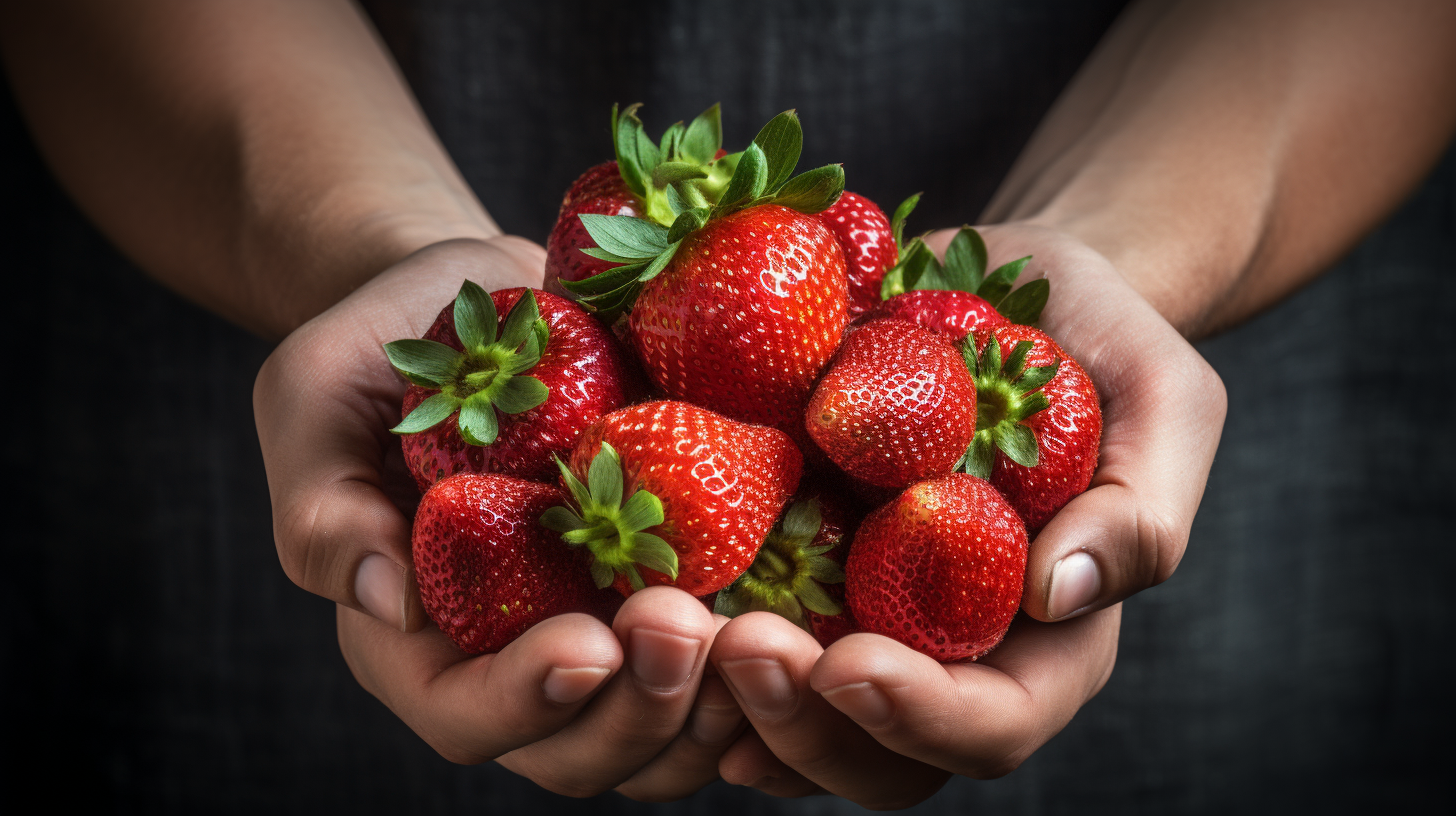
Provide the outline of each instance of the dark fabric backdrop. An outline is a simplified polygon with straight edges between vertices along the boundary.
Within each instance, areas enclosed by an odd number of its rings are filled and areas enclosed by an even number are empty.
[[[856,812],[837,799],[784,802],[718,783],[677,806],[645,807],[610,794],[580,803],[543,792],[497,768],[448,765],[354,683],[336,650],[331,605],[290,585],[277,564],[250,404],[251,379],[270,347],[155,285],[106,244],[50,179],[9,99],[0,102],[7,302],[4,345],[17,355],[7,376],[8,578],[0,598],[2,809],[26,792],[121,812],[513,812],[531,807],[602,813]],[[1452,523],[1456,518],[1456,156],[1448,155],[1413,199],[1328,274],[1272,311],[1200,347],[1224,378],[1231,396],[1228,424],[1187,556],[1174,579],[1127,604],[1118,669],[1102,694],[1022,769],[997,782],[953,781],[920,811],[1020,813],[1402,812],[1452,799],[1453,652]],[[609,153],[604,114],[612,101],[644,101],[651,131],[722,100],[729,144],[741,144],[775,111],[796,105],[807,129],[806,165],[844,160],[852,188],[889,205],[918,188],[928,193],[914,229],[972,220],[1037,121],[1116,13],[1116,3],[795,3],[477,4],[383,0],[369,5],[447,146],[502,227],[542,240],[570,178]]]

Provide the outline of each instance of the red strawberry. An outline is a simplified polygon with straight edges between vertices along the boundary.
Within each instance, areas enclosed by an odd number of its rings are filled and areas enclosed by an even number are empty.
[[[669,396],[690,400],[735,418],[785,429],[795,426],[817,378],[839,344],[846,322],[843,255],[826,229],[809,216],[776,204],[745,209],[713,222],[687,238],[664,272],[646,284],[629,317],[632,342],[651,380]]]
[[[805,419],[808,432],[820,449],[851,477],[873,486],[898,490],[923,479],[951,473],[962,460],[976,431],[977,406],[976,387],[960,354],[948,339],[934,331],[900,320],[874,320],[853,329],[810,400]]]
[[[613,108],[612,131],[617,160],[594,166],[576,180],[565,195],[547,244],[545,285],[548,291],[570,297],[561,281],[579,281],[603,272],[620,262],[601,258],[601,248],[585,229],[580,215],[626,216],[653,220],[670,226],[676,216],[668,202],[668,184],[680,178],[700,179],[702,188],[710,194],[725,188],[735,162],[718,162],[723,156],[719,105],[714,105],[687,125],[676,123],[664,133],[660,146],[648,139],[636,111],[640,105],[631,105],[619,115]]]
[[[750,611],[772,611],[809,630],[824,647],[858,629],[851,614],[844,607],[844,561],[849,548],[847,539],[852,515],[841,501],[813,491],[797,496],[767,538],[752,565],[735,582],[715,595],[714,611],[732,618]]]
[[[644,219],[587,215],[580,218],[601,249],[595,254],[623,264],[588,280],[564,284],[592,308],[609,317],[631,308],[628,324],[633,344],[654,384],[669,397],[688,399],[737,419],[778,427],[802,439],[801,414],[815,380],[839,343],[847,318],[843,253],[833,236],[813,215],[832,204],[843,190],[843,169],[833,164],[790,178],[803,140],[797,117],[786,111],[763,128],[748,149],[734,157],[734,172],[714,204],[699,179],[681,178],[673,183],[671,201],[677,215],[670,230]]]
[[[913,485],[893,501],[872,513],[858,529],[846,566],[846,603],[863,630],[888,636],[942,662],[974,660],[1001,642],[1020,605],[1027,554],[1027,534],[1015,512],[986,481],[964,474],[953,474]]]
[[[1010,322],[987,301],[975,294],[956,290],[920,289],[905,292],[882,302],[866,314],[868,319],[887,317],[910,321],[946,335],[959,343],[975,329],[1003,325]]]
[[[586,546],[593,554],[592,574],[598,586],[613,584],[625,595],[649,585],[674,585],[698,597],[724,588],[748,568],[800,478],[803,458],[787,435],[770,428],[738,422],[687,403],[663,401],[632,406],[609,414],[583,433],[567,465],[561,464],[561,476],[575,503],[554,509],[541,520],[572,546]]]
[[[898,258],[898,250],[889,218],[875,203],[854,193],[845,191],[834,205],[817,214],[817,218],[832,232],[845,254],[849,297],[849,313],[854,316],[869,310],[881,301],[881,281],[887,270],[894,266]]]
[[[545,286],[548,291],[564,296],[569,296],[558,280],[577,281],[607,270],[615,264],[590,256],[580,250],[596,246],[578,216],[585,213],[593,214],[641,217],[645,214],[645,205],[642,199],[630,191],[622,178],[616,160],[593,166],[572,184],[562,201],[557,220],[546,243],[547,252]]]
[[[568,452],[585,426],[631,401],[640,390],[640,380],[617,341],[596,321],[572,303],[549,293],[516,288],[488,294],[467,280],[453,304],[444,308],[422,340],[399,341],[385,346],[392,363],[412,382],[403,401],[404,420],[393,430],[401,436],[405,460],[422,491],[439,478],[460,472],[501,472],[542,481],[555,473],[552,456]],[[470,337],[469,353],[461,334]]]
[[[565,499],[557,487],[496,474],[481,475],[465,473],[438,482],[423,496],[414,521],[412,539],[413,559],[423,604],[431,619],[464,651],[474,654],[498,651],[539,621],[566,612],[598,613],[605,605],[580,554],[562,545],[555,534],[539,525],[538,519],[548,509]]]
[[[1010,324],[976,332],[973,336],[981,353],[967,361],[975,366],[980,410],[977,434],[964,466],[968,472],[988,478],[1020,515],[1033,536],[1070,500],[1086,490],[1096,469],[1102,424],[1099,399],[1093,383],[1081,366],[1047,335],[1029,326]]]

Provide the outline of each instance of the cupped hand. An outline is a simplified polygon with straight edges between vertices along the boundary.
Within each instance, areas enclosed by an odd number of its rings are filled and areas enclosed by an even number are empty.
[[[1011,771],[1062,728],[1110,677],[1116,654],[1121,600],[1169,577],[1183,554],[1222,428],[1227,399],[1219,378],[1194,349],[1094,251],[1064,233],[1024,223],[983,228],[993,265],[1033,255],[1021,283],[1043,276],[1051,279],[1051,296],[1039,324],[1086,368],[1099,390],[1104,418],[1099,467],[1088,491],[1065,506],[1031,543],[1022,611],[1003,644],[978,663],[943,665],[886,637],[854,634],[824,649],[798,627],[765,612],[742,616],[721,628],[710,655],[755,729],[736,743],[719,764],[724,779],[785,796],[825,790],[869,807],[903,807],[932,795],[952,773],[985,779]],[[931,244],[941,250],[954,233],[933,235]]]
[[[467,656],[426,619],[415,583],[410,552],[410,515],[418,497],[389,428],[398,422],[405,382],[390,367],[381,348],[386,341],[421,336],[467,278],[489,289],[541,285],[543,251],[522,238],[442,242],[413,254],[295,331],[273,352],[258,375],[254,395],[256,421],[268,477],[279,557],[288,575],[301,587],[337,602],[339,646],[356,678],[444,757],[463,764],[494,760],[552,790],[582,797],[615,788],[640,799],[679,799],[717,777],[718,758],[743,727],[743,718],[722,681],[705,669],[708,650],[719,623],[700,602],[673,588],[655,588],[636,594],[623,606],[610,627],[585,614],[562,615],[540,623],[496,655]]]

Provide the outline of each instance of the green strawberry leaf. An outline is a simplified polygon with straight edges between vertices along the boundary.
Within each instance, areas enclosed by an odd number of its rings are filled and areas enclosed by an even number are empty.
[[[727,187],[714,211],[715,216],[731,212],[740,205],[760,196],[765,188],[768,170],[763,150],[755,143],[745,150],[736,167]]]
[[[713,160],[722,143],[721,114],[720,105],[715,103],[691,122],[688,126],[679,143],[679,150],[685,160],[701,164],[707,164]]]
[[[569,508],[564,506],[555,506],[547,510],[539,521],[541,525],[555,532],[566,533],[588,528],[592,526]]]
[[[1014,384],[1024,393],[1030,392],[1043,387],[1055,376],[1059,368],[1060,360],[1051,365],[1027,369],[1021,376],[1014,380]]]
[[[396,434],[407,434],[420,432],[433,427],[453,414],[460,405],[460,401],[451,395],[441,392],[428,397],[397,425],[389,430]]]
[[[703,227],[707,222],[711,214],[711,210],[705,207],[685,210],[680,213],[668,232],[666,239],[670,244],[676,244],[689,234]]]
[[[666,575],[674,581],[678,575],[679,563],[677,554],[665,540],[654,534],[638,532],[632,538],[633,545],[631,553],[633,560],[645,567]]]
[[[492,297],[480,286],[466,279],[462,284],[454,303],[453,315],[456,333],[462,344],[468,350],[481,349],[495,341],[498,319]]]
[[[527,288],[508,314],[502,328],[499,342],[501,346],[511,350],[519,348],[534,332],[534,323],[541,318],[533,290]]]
[[[958,465],[957,470],[987,480],[991,478],[996,452],[996,448],[989,431],[977,433],[973,439],[970,447]]]
[[[967,226],[960,229],[946,249],[944,266],[949,289],[974,293],[982,283],[987,261],[987,250],[983,240],[977,231]]]
[[[530,410],[544,403],[549,395],[549,388],[537,378],[528,376],[511,376],[492,396],[492,402],[502,413],[515,414]]]
[[[708,172],[701,166],[685,162],[664,162],[656,167],[652,173],[652,181],[654,186],[658,188],[665,188],[675,183],[692,179],[708,178]]]
[[[771,199],[775,203],[806,214],[814,214],[829,208],[839,199],[844,190],[845,178],[842,165],[833,164],[805,172],[787,181]]]
[[[1006,379],[1014,380],[1022,375],[1025,365],[1025,358],[1034,345],[1028,340],[1023,340],[1018,342],[1007,356],[1002,368],[1002,374]]]
[[[484,446],[493,443],[498,435],[498,422],[494,407],[482,392],[465,400],[460,408],[457,423],[462,438],[471,445]]]
[[[420,386],[440,388],[451,376],[460,353],[454,349],[435,341],[420,339],[404,339],[385,344],[384,349],[392,366],[412,382]]]
[[[1050,285],[1046,279],[1038,279],[1029,282],[1012,291],[1002,299],[995,307],[1003,316],[1015,323],[1032,326],[1036,324],[1048,300]]]
[[[610,443],[603,442],[598,452],[594,457],[588,469],[587,484],[588,492],[592,495],[593,502],[614,507],[621,505],[623,489],[623,476],[619,458]]]
[[[838,615],[843,611],[841,606],[833,601],[817,581],[811,580],[798,583],[796,595],[803,607],[822,615]]]
[[[654,222],[629,216],[609,216],[594,214],[582,214],[578,216],[586,230],[599,247],[615,255],[625,258],[646,259],[654,257],[667,246],[667,229]]]
[[[801,154],[803,137],[801,124],[794,109],[778,114],[755,135],[754,144],[763,151],[766,161],[767,178],[765,184],[759,187],[750,198],[755,198],[764,191],[775,192],[790,178]]]
[[[612,111],[612,121],[613,141],[619,173],[629,190],[640,197],[645,196],[650,186],[651,172],[656,162],[643,163],[638,146],[639,138],[646,139],[642,124],[634,112],[641,107],[640,103],[629,106],[619,114],[618,106],[614,104]]]
[[[638,489],[623,506],[618,522],[625,530],[640,531],[662,524],[665,517],[662,503],[655,495],[648,491]]]
[[[646,259],[631,264],[615,267],[601,273],[576,281],[561,280],[563,287],[572,293],[585,298],[598,296],[615,291],[622,287],[636,282],[650,262]]]
[[[1007,296],[1019,275],[1031,258],[1028,256],[1003,265],[987,276],[978,288],[975,293],[993,305],[997,305]]]
[[[892,231],[897,248],[900,252],[904,252],[903,231],[905,222],[920,200],[922,193],[915,193],[900,203],[895,210],[891,220]]]
[[[660,142],[660,154],[668,161],[678,161],[681,149],[681,141],[685,131],[685,127],[681,121],[672,125],[664,132]]]
[[[1031,428],[1023,424],[1006,422],[999,425],[993,433],[996,446],[1013,461],[1025,467],[1035,467],[1038,463],[1038,450],[1035,435]]]

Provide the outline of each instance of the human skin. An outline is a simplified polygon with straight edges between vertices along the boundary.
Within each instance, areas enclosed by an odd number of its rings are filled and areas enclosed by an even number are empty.
[[[499,654],[467,658],[426,621],[413,585],[408,536],[411,493],[391,435],[404,387],[378,349],[384,341],[420,335],[467,275],[489,289],[541,283],[540,247],[500,233],[443,152],[368,25],[342,0],[234,4],[149,0],[124,4],[61,2],[0,6],[0,46],[21,107],[53,170],[89,216],[151,275],[207,308],[280,344],[259,375],[254,404],[269,481],[280,561],[296,584],[337,602],[340,646],[357,679],[445,757],[462,763],[493,759],[554,791],[583,796],[614,788],[637,799],[677,799],[718,776],[783,796],[826,791],[878,808],[926,798],[953,773],[985,778],[1007,772],[1048,739],[1106,682],[1115,661],[1120,600],[1170,576],[1183,552],[1223,421],[1223,386],[1186,340],[1235,323],[1314,277],[1398,202],[1438,156],[1456,117],[1456,11],[1450,3],[1146,2],[1130,7],[1052,111],[982,218],[993,263],[1033,254],[1027,275],[1054,282],[1042,325],[1093,374],[1104,402],[1104,439],[1095,482],[1032,542],[1022,616],[1002,646],[977,664],[943,666],[883,637],[855,634],[824,650],[785,620],[757,612],[725,623],[678,590],[659,588],[633,596],[610,627],[580,614],[547,620]]]

